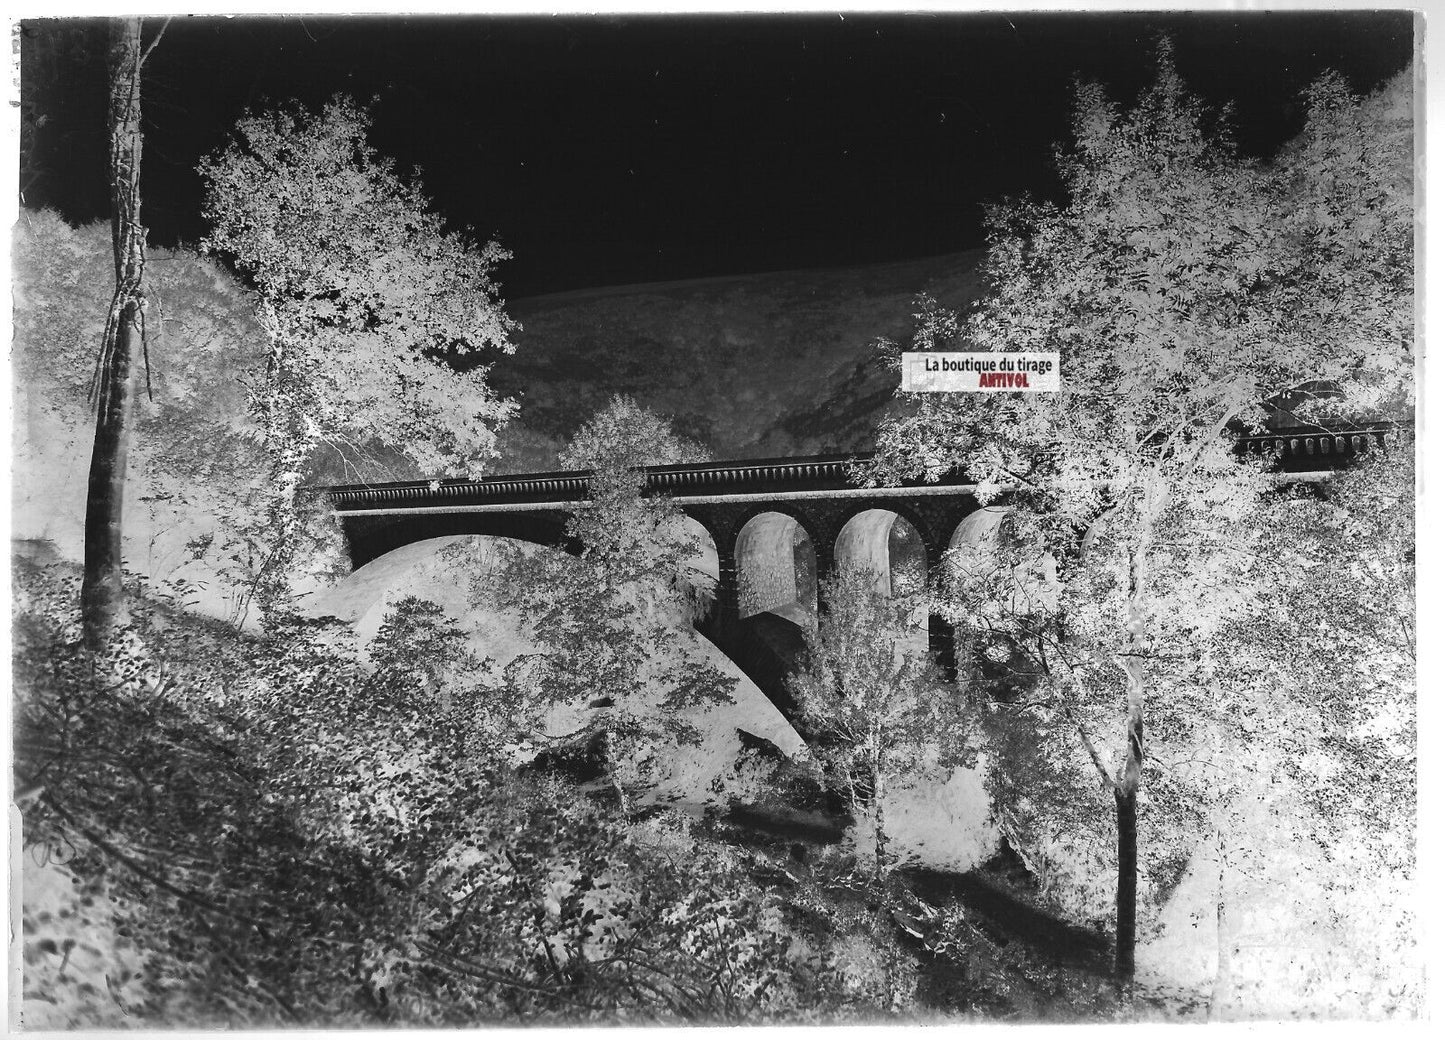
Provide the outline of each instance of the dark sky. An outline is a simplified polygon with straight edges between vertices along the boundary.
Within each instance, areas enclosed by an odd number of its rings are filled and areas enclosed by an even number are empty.
[[[175,18],[145,69],[144,215],[156,243],[193,242],[203,234],[196,160],[219,146],[246,108],[296,98],[314,105],[339,92],[377,100],[375,145],[407,167],[420,166],[427,190],[449,222],[499,237],[517,256],[498,272],[508,298],[594,285],[893,260],[955,251],[980,244],[981,202],[1020,192],[1054,193],[1050,147],[1067,136],[1073,77],[1099,79],[1119,99],[1130,99],[1149,78],[1155,39],[1169,31],[1186,81],[1213,104],[1235,101],[1237,134],[1246,153],[1268,155],[1303,123],[1298,94],[1323,68],[1336,68],[1359,90],[1371,89],[1410,60],[1414,33],[1408,12],[1299,14],[1025,14],[460,18]],[[21,184],[26,204],[53,206],[74,222],[105,217],[104,26],[72,20],[25,23],[22,45],[23,121]]]

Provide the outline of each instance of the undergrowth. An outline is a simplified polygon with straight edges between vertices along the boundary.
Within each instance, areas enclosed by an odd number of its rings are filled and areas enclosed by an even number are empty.
[[[632,820],[535,771],[517,772],[502,752],[510,714],[506,687],[466,687],[467,661],[448,619],[422,600],[397,603],[366,654],[339,623],[289,618],[257,638],[190,614],[153,590],[132,589],[129,619],[104,657],[89,660],[79,648],[78,577],[70,568],[18,564],[15,579],[15,774],[24,817],[24,1024],[33,1028],[148,1026],[450,1026],[494,1022],[829,1022],[936,1013],[995,1018],[1038,1017],[1061,997],[1034,962],[982,935],[962,908],[931,909],[894,884],[879,890],[832,852],[801,873],[777,869],[788,855],[737,847],[694,821],[668,815]],[[1075,988],[1062,1006],[1099,1012],[1099,1002]]]
[[[781,921],[781,906],[722,849],[700,849],[685,823],[665,818],[629,824],[544,778],[519,776],[500,759],[477,721],[494,713],[499,690],[454,691],[443,705],[408,646],[437,646],[425,636],[446,622],[423,609],[390,619],[388,652],[368,666],[337,625],[291,620],[262,638],[240,637],[144,595],[131,595],[131,619],[103,660],[88,661],[79,649],[73,573],[24,567],[15,580],[16,787],[26,807],[25,1023],[53,1027],[167,1022],[191,1025],[450,1025],[503,1020],[767,1021],[867,1012],[871,994],[840,971],[829,951],[795,940]]]

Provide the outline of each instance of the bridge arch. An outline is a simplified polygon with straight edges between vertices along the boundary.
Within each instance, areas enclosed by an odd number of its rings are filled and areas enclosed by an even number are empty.
[[[678,576],[695,620],[700,620],[708,614],[714,604],[720,580],[720,561],[718,547],[713,535],[705,525],[693,517],[681,513],[675,520],[675,533],[687,541],[689,552],[684,564],[684,572]]]
[[[834,544],[834,565],[838,573],[852,571],[872,575],[876,593],[889,597],[927,590],[928,579],[928,557],[925,540],[915,523],[897,511],[875,507],[853,514],[841,528]],[[928,648],[930,624],[927,603],[920,602],[904,633],[902,645],[910,651],[924,652]]]
[[[678,533],[690,542],[690,553],[685,566],[699,574],[710,578],[715,583],[719,576],[719,559],[718,546],[707,526],[698,520],[685,514],[679,514],[675,521]]]
[[[1046,552],[1032,558],[1000,557],[1016,535],[1010,528],[1018,513],[1010,506],[986,506],[969,515],[958,525],[951,540],[945,566],[945,581],[974,588],[974,596],[982,592],[1007,612],[1018,615],[1040,615],[1057,605],[1057,565],[1053,556]],[[1008,699],[1030,683],[1036,664],[1004,635],[978,632],[957,641],[959,665],[995,691],[994,695]]]
[[[806,633],[816,627],[818,562],[815,539],[799,518],[780,511],[761,510],[752,514],[737,530],[732,550],[736,579],[736,612],[731,646],[734,660],[790,721],[796,721],[798,708],[787,680],[806,660]]]
[[[817,608],[817,552],[814,540],[802,523],[790,514],[774,511],[760,511],[749,518],[738,531],[733,548],[737,571],[738,620],[764,613],[773,613],[801,627],[810,627],[815,624]]]
[[[926,582],[928,556],[924,539],[916,524],[897,511],[881,508],[871,508],[855,514],[843,525],[834,543],[834,562],[839,570],[863,571],[875,575],[878,591],[886,595],[916,589]]]
[[[1008,566],[997,554],[1014,536],[1009,527],[1017,512],[1011,507],[990,505],[975,511],[958,524],[951,539],[948,561],[949,575],[958,578],[981,578],[1010,566],[1013,579],[1010,583],[1014,600],[1009,605],[1011,610],[1022,611],[1048,606],[1056,589],[1057,567],[1055,559],[1047,552]]]
[[[984,551],[996,550],[1002,543],[1005,531],[1004,524],[1012,509],[1005,506],[988,505],[971,512],[956,527],[951,535],[948,548],[952,567],[966,566],[973,558],[982,558]]]

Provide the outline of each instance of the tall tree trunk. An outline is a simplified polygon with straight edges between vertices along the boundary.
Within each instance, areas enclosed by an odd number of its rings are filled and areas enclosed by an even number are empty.
[[[625,818],[630,811],[630,800],[621,778],[619,753],[615,731],[609,727],[604,730],[603,738],[604,750],[604,767],[608,771],[609,782],[618,800],[618,814]]]
[[[1133,978],[1135,967],[1137,880],[1137,789],[1127,790],[1115,788],[1118,867],[1116,901],[1116,942],[1115,973],[1122,981]]]
[[[1233,938],[1229,927],[1226,898],[1226,854],[1222,830],[1216,829],[1217,886],[1216,907],[1216,940],[1217,960],[1215,976],[1210,998],[1208,1018],[1211,1022],[1221,1020],[1232,991],[1232,950]]]
[[[1127,712],[1125,757],[1115,784],[1118,866],[1116,898],[1116,942],[1115,973],[1122,982],[1132,979],[1135,971],[1137,884],[1137,801],[1142,771],[1144,734],[1145,658],[1148,648],[1145,590],[1147,586],[1146,556],[1151,530],[1147,515],[1142,535],[1129,554],[1129,585],[1125,623],[1128,645],[1120,663],[1126,679]]]
[[[89,475],[81,600],[83,633],[86,645],[96,651],[104,646],[124,610],[122,567],[122,513],[131,417],[135,402],[135,355],[143,336],[143,306],[144,230],[140,223],[140,173],[142,149],[140,99],[141,19],[129,18],[111,21],[109,122],[113,244],[115,259],[116,287],[102,342],[95,377],[97,412],[94,445]]]
[[[122,575],[122,512],[126,475],[130,423],[135,397],[133,354],[140,336],[138,307],[134,301],[126,303],[120,318],[98,410],[89,476],[84,545],[85,555],[82,594],[83,633],[86,645],[94,650],[103,649],[113,629],[124,614]]]
[[[874,764],[873,771],[874,846],[875,864],[875,880],[881,893],[885,872],[886,851],[887,841],[882,800],[884,780],[880,766]]]
[[[871,775],[874,831],[874,897],[877,901],[875,916],[876,940],[883,946],[884,976],[887,1008],[891,1011],[904,1011],[907,1001],[902,988],[902,953],[890,907],[890,902],[885,884],[886,875],[887,841],[883,804],[885,780],[880,759],[876,753],[870,752],[869,771]]]

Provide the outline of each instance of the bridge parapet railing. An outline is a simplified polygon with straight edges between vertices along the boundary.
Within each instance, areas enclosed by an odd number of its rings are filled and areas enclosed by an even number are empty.
[[[454,479],[377,484],[362,484],[317,488],[339,512],[419,507],[441,508],[485,503],[550,504],[553,509],[589,498],[591,487],[590,470],[501,475],[476,479]],[[855,467],[872,459],[871,452],[810,457],[736,460],[706,463],[646,467],[642,472],[645,493],[680,497],[771,493],[782,487],[792,492],[833,492],[855,488],[851,477]],[[1379,422],[1332,429],[1311,427],[1272,430],[1237,437],[1236,448],[1243,455],[1277,454],[1279,470],[1297,472],[1342,468],[1358,455],[1388,447],[1400,437],[1400,424]],[[901,482],[908,487],[929,486],[967,490],[970,481],[962,472],[953,471],[934,481],[912,480]]]
[[[1287,470],[1327,469],[1345,466],[1356,457],[1375,450],[1383,450],[1398,442],[1401,433],[1398,425],[1390,423],[1376,423],[1341,429],[1296,429],[1276,430],[1242,436],[1238,441],[1238,450],[1243,454],[1256,456],[1272,453],[1278,454],[1281,468]]]

